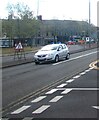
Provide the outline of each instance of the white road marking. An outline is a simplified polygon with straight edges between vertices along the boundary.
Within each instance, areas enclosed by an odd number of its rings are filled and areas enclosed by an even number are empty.
[[[71,80],[66,81],[66,83],[70,83],[74,81],[74,79],[69,79]]]
[[[96,52],[93,52],[86,54],[73,58],[72,58],[68,60],[63,61],[56,63],[55,63],[52,65],[57,65],[62,63],[66,63],[64,62],[75,60],[80,58],[85,57],[89,55],[97,53],[99,51],[94,51]]]
[[[71,89],[66,89],[60,94],[66,94],[70,92],[71,91],[73,90]]]
[[[57,91],[59,89],[53,89],[51,90],[44,94],[51,94]]]
[[[82,73],[79,74],[82,75],[86,74],[86,72],[82,72]]]
[[[51,100],[48,102],[56,102],[62,98],[64,96],[57,96],[55,97]]]
[[[74,75],[73,79],[79,78],[81,76],[79,75],[75,76]]]
[[[72,88],[72,90],[99,90],[99,88]]]
[[[46,109],[50,107],[50,105],[44,105],[42,106],[33,112],[31,113],[35,114],[39,114],[46,110]]]
[[[91,70],[95,68],[92,67],[88,69],[90,69]]]
[[[51,65],[56,65],[67,62],[68,61],[70,60],[66,60],[64,61],[58,62]]]
[[[97,60],[93,62],[88,66],[94,69],[99,70],[99,66],[98,68],[97,63],[99,63],[99,60]]]
[[[99,106],[92,106],[93,108],[98,109],[99,109]]]
[[[18,114],[22,112],[31,106],[24,106],[20,108],[11,113],[12,114]]]
[[[56,87],[63,87],[67,85],[65,82],[64,84],[62,84]]]
[[[67,91],[68,93],[68,90],[71,90],[69,89],[74,90],[86,90],[91,91],[92,90],[96,91],[99,90],[99,88],[58,88],[58,90],[65,90],[62,92]]]
[[[87,69],[89,70],[85,70],[85,72],[88,72],[92,69]]]
[[[45,96],[41,96],[31,101],[33,103],[38,102],[47,97]]]
[[[33,120],[33,117],[24,117],[26,118],[22,119],[23,120]]]

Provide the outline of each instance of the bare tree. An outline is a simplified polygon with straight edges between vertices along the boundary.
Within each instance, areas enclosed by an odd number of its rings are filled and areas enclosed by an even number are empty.
[[[33,15],[33,10],[32,12],[28,6],[23,4],[24,3],[16,3],[18,4],[13,5],[15,4],[8,4],[7,6],[8,14],[8,18],[14,19],[18,19],[16,18],[21,19],[23,20],[24,19],[33,19],[34,18]]]

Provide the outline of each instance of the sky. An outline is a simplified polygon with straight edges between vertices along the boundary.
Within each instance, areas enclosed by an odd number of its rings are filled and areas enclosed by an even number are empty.
[[[13,4],[15,4],[19,2],[21,3],[29,6],[30,10],[32,10],[34,14],[34,18],[35,17],[38,15],[36,14],[41,15],[42,15],[42,19],[45,20],[53,19],[66,20],[73,20],[84,21],[88,21],[89,19],[89,0],[0,0],[0,11],[3,11],[1,12],[0,13],[0,18],[6,18],[8,14],[7,9],[7,7],[6,9],[8,3]],[[97,26],[97,3],[99,0],[90,0],[90,11],[91,13],[90,18],[91,20],[91,24],[93,24]]]

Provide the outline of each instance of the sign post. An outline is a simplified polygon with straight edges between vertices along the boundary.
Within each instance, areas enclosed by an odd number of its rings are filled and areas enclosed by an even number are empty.
[[[15,49],[14,56],[14,60],[17,55],[18,60],[19,59],[21,59],[23,54],[24,58],[25,59],[26,59],[24,49],[20,41],[18,44],[15,44],[15,48],[14,51]]]

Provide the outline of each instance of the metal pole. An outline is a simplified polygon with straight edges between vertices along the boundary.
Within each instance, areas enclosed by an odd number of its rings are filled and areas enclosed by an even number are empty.
[[[90,0],[89,1],[89,25],[91,21],[90,18]]]
[[[37,2],[37,16],[38,18],[39,10],[39,0]]]
[[[90,25],[91,21],[90,16],[91,12],[90,14],[90,0],[89,1],[89,49],[91,47],[91,43],[90,34]]]

